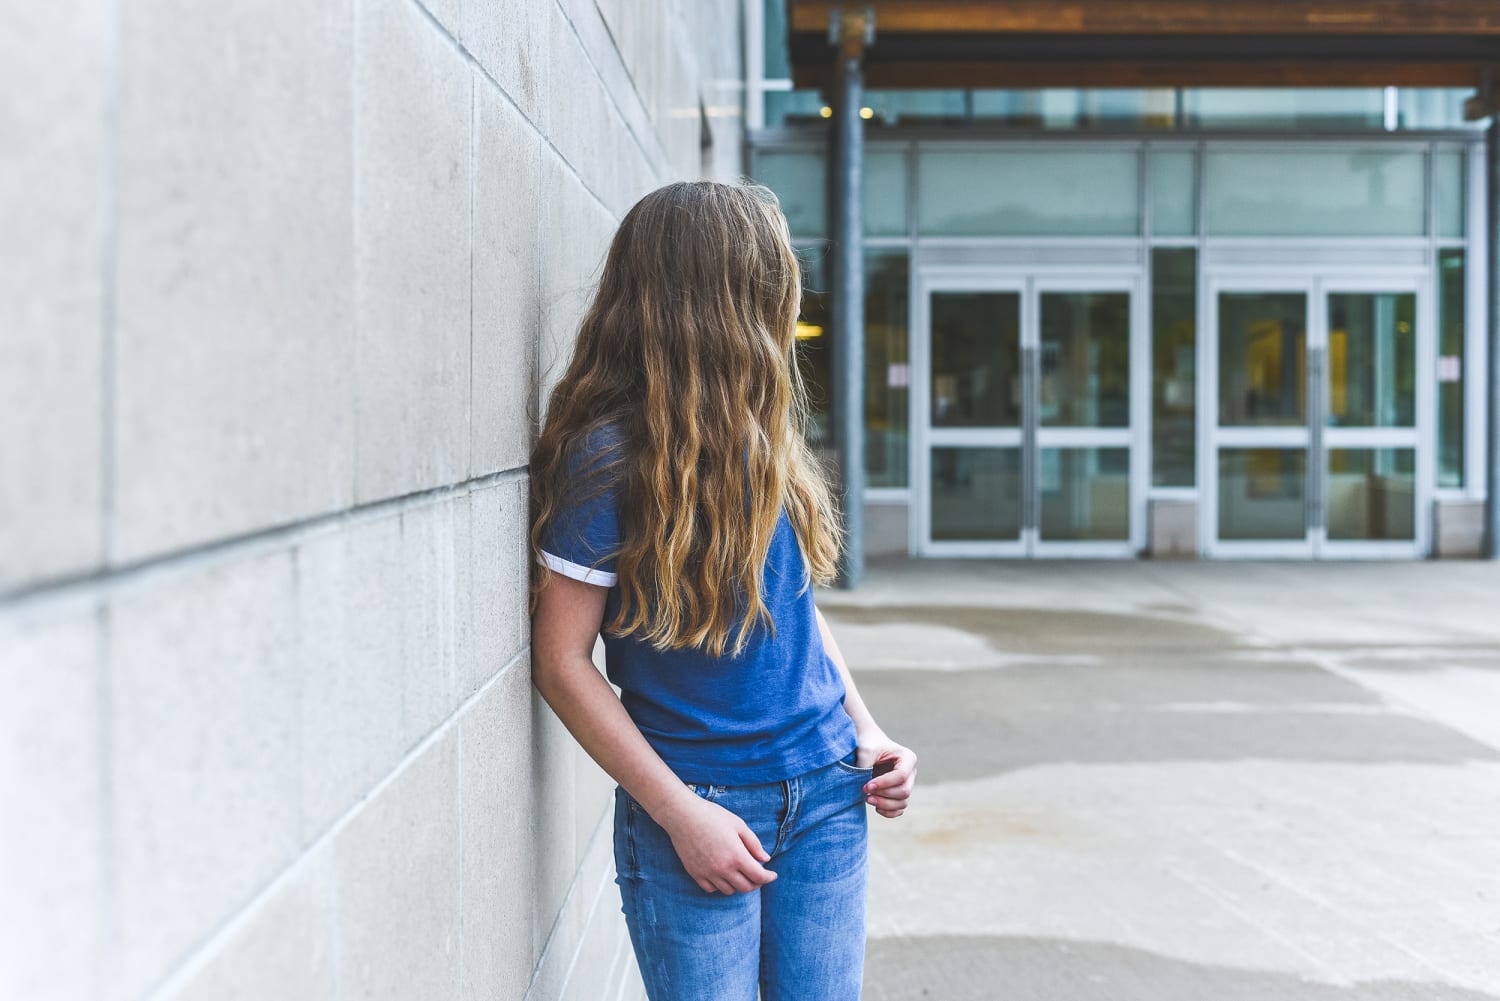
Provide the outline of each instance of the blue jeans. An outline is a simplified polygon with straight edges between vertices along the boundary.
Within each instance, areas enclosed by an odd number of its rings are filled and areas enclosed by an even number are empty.
[[[703,891],[685,870],[666,831],[620,786],[615,789],[614,852],[623,912],[650,1001],[755,1001],[758,988],[762,1001],[859,1001],[863,976],[868,858],[867,821],[863,784],[872,777],[872,768],[855,768],[853,751],[844,759],[783,781],[740,785],[689,784],[697,795],[721,805],[744,820],[772,857],[766,865],[778,878],[758,889],[729,896]]]

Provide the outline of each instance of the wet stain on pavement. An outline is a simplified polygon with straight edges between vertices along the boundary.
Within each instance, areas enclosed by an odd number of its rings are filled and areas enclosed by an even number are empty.
[[[1366,763],[1460,763],[1467,760],[1500,760],[1500,752],[1422,717],[1388,712],[1370,691],[1311,665],[1294,662],[1243,662],[1193,656],[1131,658],[1094,665],[1021,665],[1009,668],[942,671],[895,669],[854,673],[861,694],[886,731],[918,752],[923,783],[971,780],[1031,766],[1066,763],[1129,763],[1255,759]]]
[[[1022,608],[882,605],[878,606],[842,606],[827,610],[831,623],[846,622],[861,625],[889,625],[903,623],[948,626],[982,638],[999,654],[1029,653],[1045,655],[1110,653],[1124,649],[1139,651],[1221,651],[1241,645],[1233,635],[1217,628],[1175,618],[1087,611]]]
[[[1118,944],[1035,937],[938,935],[909,938],[875,938],[868,943],[863,997],[868,1001],[1136,1001],[1440,1001],[1500,1001],[1500,996],[1437,983],[1374,979],[1349,985],[1325,983],[1286,973],[1196,963]]]

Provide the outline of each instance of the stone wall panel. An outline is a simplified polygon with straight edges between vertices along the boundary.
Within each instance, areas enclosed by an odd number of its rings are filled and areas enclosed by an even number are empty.
[[[0,186],[0,394],[6,402],[6,418],[0,422],[0,593],[33,582],[97,568],[103,558],[101,451],[103,444],[102,352],[106,333],[105,261],[107,200],[100,178],[107,173],[105,119],[108,4],[99,0],[64,5],[8,4],[0,13],[0,109],[0,135],[5,136]]]
[[[460,997],[466,1001],[489,1001],[496,998],[519,998],[525,993],[533,965],[535,870],[530,857],[534,854],[527,808],[533,798],[532,773],[523,757],[532,739],[532,688],[529,664],[521,659],[492,681],[467,711],[461,722],[463,848],[462,852],[463,980]]]
[[[536,352],[540,314],[540,222],[530,210],[541,202],[542,139],[514,106],[483,77],[475,80],[472,443],[474,475],[524,466],[528,460],[536,411],[534,395]]]
[[[404,666],[402,728],[403,747],[416,744],[455,710],[458,700],[458,565],[468,565],[469,552],[456,553],[455,509],[458,502],[450,496],[406,509],[401,516],[401,574],[402,658]],[[463,498],[464,519],[467,523],[467,498]]]
[[[336,961],[333,928],[334,883],[332,851],[327,843],[305,856],[243,914],[190,972],[161,995],[161,1001],[325,1001],[333,997]]]
[[[576,808],[573,792],[574,748],[576,742],[538,693],[533,691],[530,760],[532,796],[527,809],[532,844],[547,848],[532,854],[533,964],[538,961],[554,932],[554,922],[575,879],[579,862],[574,835]]]
[[[357,306],[356,381],[357,501],[366,502],[464,480],[469,467],[470,303],[470,156],[471,76],[467,65],[410,0],[359,0],[356,63]]]
[[[340,948],[336,998],[448,999],[459,995],[460,905],[459,754],[458,727],[450,727],[416,753],[336,835],[336,926]]]
[[[125,562],[346,507],[352,501],[354,312],[350,11],[346,2],[309,7],[294,0],[227,0],[206,5],[179,0],[147,0],[121,6],[115,321],[116,450],[113,503],[118,535],[113,559]],[[176,39],[164,59],[163,39]]]
[[[538,129],[545,129],[551,108],[557,101],[551,87],[552,47],[550,43],[551,22],[557,15],[554,2],[540,3],[535,0],[463,0],[462,21],[465,46],[489,77],[496,81],[509,98]]]
[[[106,890],[107,815],[101,771],[104,697],[99,614],[91,602],[56,610],[40,618],[0,618],[0,732],[6,744],[0,756],[0,799],[7,817],[0,825],[0,997],[25,1001],[98,997],[102,989],[111,914],[101,906]]]
[[[301,769],[301,826],[304,843],[322,835],[396,764],[407,746],[401,725],[405,670],[403,635],[404,574],[400,516],[389,515],[319,534],[303,543],[296,552],[300,695]]]
[[[177,575],[119,593],[110,603],[108,736],[114,830],[113,869],[118,886],[119,976],[110,982],[110,997],[134,998],[156,983],[198,943],[295,858],[299,848],[299,691],[292,559],[278,551]]]

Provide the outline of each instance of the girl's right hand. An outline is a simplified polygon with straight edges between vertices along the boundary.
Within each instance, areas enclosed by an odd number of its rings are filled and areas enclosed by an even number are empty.
[[[771,859],[756,836],[742,819],[721,805],[695,797],[663,824],[671,838],[674,848],[688,873],[706,893],[721,892],[731,895],[736,892],[749,892],[774,880],[778,875],[761,864]]]

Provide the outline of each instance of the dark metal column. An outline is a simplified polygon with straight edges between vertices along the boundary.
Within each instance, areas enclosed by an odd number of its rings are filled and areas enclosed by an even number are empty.
[[[840,468],[841,505],[845,521],[846,543],[837,579],[841,588],[857,588],[863,577],[864,526],[863,521],[864,466],[864,281],[862,231],[863,128],[860,113],[862,98],[862,59],[865,47],[873,37],[874,15],[869,7],[830,10],[830,41],[838,46],[831,103],[834,110],[833,155],[830,159],[834,247],[832,313],[834,329],[833,357],[834,441]]]
[[[1485,384],[1487,409],[1485,453],[1487,495],[1485,517],[1485,555],[1491,559],[1500,558],[1500,110],[1491,102],[1490,123],[1487,130],[1485,152],[1486,285],[1487,377]]]

